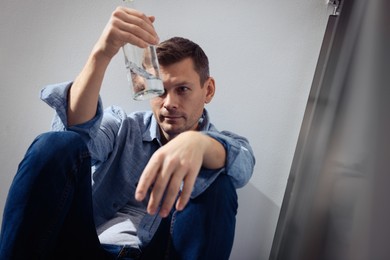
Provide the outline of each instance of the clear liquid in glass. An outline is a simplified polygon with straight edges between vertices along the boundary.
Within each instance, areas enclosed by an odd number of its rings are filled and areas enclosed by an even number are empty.
[[[156,53],[155,46],[150,46],[144,49],[129,44],[125,44],[123,48],[125,59],[125,63],[127,71],[128,77],[128,81],[131,83],[133,92],[133,100],[144,100],[156,97],[162,95],[164,91],[163,83],[160,76],[159,66]]]

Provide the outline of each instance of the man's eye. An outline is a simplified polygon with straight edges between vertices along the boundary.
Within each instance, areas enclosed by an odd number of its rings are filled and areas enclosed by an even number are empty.
[[[189,89],[189,88],[185,86],[181,86],[178,88],[178,92],[183,93],[188,91]]]

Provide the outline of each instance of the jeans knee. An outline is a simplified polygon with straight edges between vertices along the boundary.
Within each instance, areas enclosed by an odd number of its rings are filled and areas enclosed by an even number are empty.
[[[48,156],[53,157],[58,156],[62,158],[74,153],[87,153],[88,149],[85,143],[82,138],[78,133],[70,131],[65,131],[61,132],[55,131],[47,132],[40,135],[36,138],[30,148],[34,150],[35,153],[42,153]]]
[[[224,174],[220,174],[214,181],[203,193],[196,197],[190,200],[187,206],[185,211],[203,212],[207,215],[214,216],[221,216],[234,218],[236,216],[238,207],[238,197],[237,192],[234,186],[230,176]]]
[[[226,208],[224,207],[230,208],[236,211],[238,207],[238,197],[236,189],[233,184],[231,177],[225,174],[221,174],[213,183],[208,189],[208,192],[212,193],[214,198],[217,200],[219,205],[221,205],[221,208]]]
[[[41,134],[36,138],[27,151],[25,156],[18,169],[19,172],[31,172],[32,168],[36,174],[40,174],[44,173],[48,174],[52,173],[69,172],[74,172],[73,169],[78,168],[81,163],[86,161],[90,167],[90,162],[88,148],[80,135],[74,132],[69,131],[59,132],[53,132],[55,131]]]

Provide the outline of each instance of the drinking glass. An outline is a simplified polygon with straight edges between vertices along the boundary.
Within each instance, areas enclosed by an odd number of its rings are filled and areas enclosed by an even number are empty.
[[[146,48],[141,48],[137,46],[127,43],[122,47],[124,54],[126,67],[128,76],[128,80],[132,88],[133,96],[133,100],[144,100],[159,96],[164,93],[164,89],[162,80],[160,76],[160,70],[156,52],[156,48],[154,45],[150,45]]]

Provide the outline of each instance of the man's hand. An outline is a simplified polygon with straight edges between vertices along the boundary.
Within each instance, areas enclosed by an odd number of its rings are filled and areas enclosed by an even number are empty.
[[[140,201],[144,199],[147,193],[148,189],[152,187],[147,210],[149,214],[156,214],[161,201],[161,208],[159,213],[161,217],[166,217],[169,213],[177,197],[176,210],[183,210],[185,206],[188,202],[201,166],[208,168],[222,168],[225,162],[226,153],[224,148],[219,142],[212,138],[199,132],[193,131],[188,131],[179,135],[155,152],[149,161],[142,174],[136,190],[136,199]],[[178,197],[179,192],[182,185],[182,191]]]
[[[110,58],[112,58],[126,42],[144,48],[151,44],[158,44],[158,37],[153,25],[155,18],[154,16],[148,16],[136,10],[123,7],[118,7],[112,14],[104,30],[95,47],[95,51],[100,51],[105,55]]]

